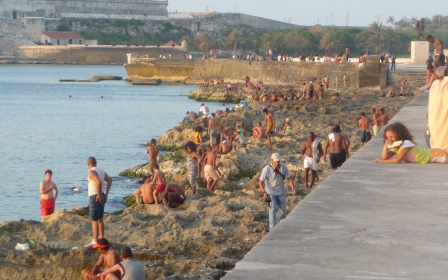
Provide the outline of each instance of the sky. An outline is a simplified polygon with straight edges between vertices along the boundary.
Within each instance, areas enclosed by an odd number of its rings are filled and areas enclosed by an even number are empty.
[[[304,26],[324,25],[346,26],[347,16],[349,12],[348,23],[349,26],[367,26],[380,17],[384,25],[389,17],[393,16],[396,22],[404,17],[411,18],[431,17],[440,14],[448,16],[448,5],[442,4],[445,1],[425,0],[376,0],[372,1],[338,0],[303,1],[299,0],[266,0],[262,1],[258,0],[196,0],[192,1],[180,0],[168,0],[168,11],[189,12],[205,12],[205,11],[222,13],[235,12],[257,16]]]

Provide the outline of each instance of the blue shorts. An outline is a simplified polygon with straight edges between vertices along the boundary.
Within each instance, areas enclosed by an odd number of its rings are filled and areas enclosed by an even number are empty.
[[[89,207],[89,215],[91,220],[94,221],[98,221],[98,220],[103,218],[104,214],[104,208],[106,201],[106,196],[103,192],[102,195],[104,201],[105,201],[103,205],[101,202],[97,201],[96,200],[97,195],[94,195],[90,196]]]
[[[361,143],[365,143],[368,142],[367,131],[365,130],[360,130],[360,141]]]

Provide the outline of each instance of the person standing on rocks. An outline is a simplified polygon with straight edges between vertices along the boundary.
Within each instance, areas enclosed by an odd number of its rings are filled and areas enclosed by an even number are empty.
[[[312,170],[311,175],[311,183],[309,187],[312,188],[317,177],[318,166],[319,164],[320,158],[323,154],[323,150],[320,141],[315,136],[314,132],[310,132],[308,139],[303,143],[302,147],[302,151],[300,157],[301,161],[305,153],[304,165],[305,171],[305,188],[308,188],[308,182],[310,168]]]
[[[192,190],[192,194],[196,194],[196,182],[197,176],[200,171],[200,167],[198,171],[198,166],[201,166],[202,156],[197,153],[197,147],[195,143],[191,141],[190,141],[185,144],[185,149],[188,155],[187,158],[187,173],[190,186]]]
[[[93,157],[88,157],[87,164],[89,169],[88,180],[88,194],[90,199],[89,202],[89,215],[92,223],[93,239],[91,243],[85,247],[96,244],[99,238],[104,238],[104,225],[103,220],[105,203],[106,203],[109,192],[112,185],[112,180],[106,172],[101,168],[97,167],[97,160]],[[105,193],[103,191],[103,182],[107,182]]]
[[[268,141],[268,147],[272,146],[271,145],[271,139],[270,134],[272,134],[275,126],[275,119],[273,115],[265,108],[263,109],[263,113],[265,116],[265,120],[263,124],[263,127],[267,125],[266,132],[267,137]]]
[[[140,195],[142,195],[143,200],[143,204],[154,204],[155,202],[153,196],[154,189],[154,185],[151,181],[151,176],[144,176],[142,179],[143,183],[139,188],[136,194],[136,199],[137,205],[140,205]]]
[[[292,190],[293,195],[297,195],[294,187],[294,183],[291,177],[291,175],[286,165],[281,162],[281,156],[277,153],[273,153],[271,156],[271,163],[263,168],[259,181],[259,186],[265,201],[269,202],[269,225],[270,229],[276,226],[279,222],[281,218],[286,211],[286,190],[284,180],[287,179]],[[280,209],[282,212],[278,213]]]
[[[207,185],[207,189],[211,190],[209,191],[214,191],[214,188],[220,178],[220,173],[216,166],[216,155],[213,151],[211,146],[209,144],[206,148],[206,155],[203,160],[204,164],[205,164],[204,171],[204,175]]]
[[[374,124],[373,129],[374,136],[376,136],[381,128],[381,115],[378,108],[374,106],[373,109],[373,120]]]
[[[365,145],[365,143],[369,141],[371,139],[368,139],[367,131],[369,131],[369,128],[370,120],[366,117],[364,112],[361,112],[361,117],[359,121],[358,122],[360,129],[360,143],[361,147]]]
[[[86,269],[82,270],[81,274],[83,279],[86,280],[100,279],[102,273],[100,269],[103,265],[105,270],[109,269],[120,262],[120,255],[116,251],[112,249],[110,244],[107,239],[103,238],[99,238],[97,244],[96,242],[92,247],[98,249],[100,256],[98,260],[92,269]],[[116,276],[120,276],[117,272]]]
[[[140,262],[133,260],[133,257],[131,247],[126,246],[121,249],[121,256],[122,262],[119,263],[108,269],[104,270],[101,274],[101,279],[114,280],[145,280],[145,271],[143,266]],[[120,278],[116,276],[119,274]]]
[[[348,80],[347,74],[344,74],[343,79],[344,88],[345,87],[347,87],[348,83],[347,84]]]
[[[54,213],[55,207],[55,202],[57,198],[58,194],[58,189],[55,183],[51,180],[52,176],[52,171],[50,170],[46,170],[45,173],[45,180],[41,181],[40,184],[41,202],[40,200],[41,215],[44,216],[50,215]]]
[[[346,160],[349,156],[348,149],[344,140],[342,136],[338,131],[337,127],[333,127],[332,132],[328,137],[326,141],[323,153],[324,162],[327,162],[327,158],[326,155],[329,148],[330,150],[330,159],[331,167],[333,172],[337,170],[337,168],[341,167]]]
[[[220,121],[216,118],[215,113],[212,113],[211,115],[211,119],[209,120],[208,127],[208,131],[210,138],[210,145],[213,147],[217,145],[219,145],[221,136],[221,126]]]
[[[155,139],[151,139],[150,144],[148,147],[146,152],[149,156],[148,169],[148,173],[152,175],[153,173],[154,175],[154,165],[157,164],[157,158],[159,151],[159,149],[157,145],[156,146],[156,141]]]

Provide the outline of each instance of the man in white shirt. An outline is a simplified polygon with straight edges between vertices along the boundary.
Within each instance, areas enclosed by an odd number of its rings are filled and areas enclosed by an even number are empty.
[[[210,113],[210,111],[208,107],[204,105],[206,104],[202,103],[201,106],[199,114],[200,117],[204,116],[208,117]]]
[[[294,184],[289,171],[285,164],[281,163],[281,156],[277,153],[273,153],[271,157],[271,163],[263,168],[260,178],[259,183],[260,190],[263,192],[263,196],[266,202],[269,202],[270,207],[269,212],[269,227],[271,229],[277,225],[281,217],[286,211],[286,190],[284,180],[287,179],[292,190],[293,195],[297,195],[294,188]],[[282,213],[278,213],[278,209],[282,209]]]

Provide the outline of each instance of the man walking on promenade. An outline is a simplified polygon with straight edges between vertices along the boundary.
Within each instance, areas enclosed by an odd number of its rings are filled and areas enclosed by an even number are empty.
[[[381,115],[379,111],[379,108],[375,107],[373,107],[373,123],[374,121],[373,132],[374,136],[376,136],[381,128],[380,121],[381,123]]]
[[[157,145],[156,146],[156,141],[155,139],[151,139],[150,144],[147,149],[147,153],[149,156],[148,169],[148,173],[152,175],[153,173],[154,175],[154,165],[157,164],[157,158],[159,151],[159,149]]]
[[[379,111],[380,115],[380,119],[382,127],[385,127],[388,123],[390,120],[389,116],[385,113],[385,109],[384,108],[380,108]]]
[[[300,157],[301,161],[305,153],[304,165],[305,171],[305,188],[308,188],[308,180],[310,168],[312,171],[310,188],[313,188],[315,180],[316,180],[317,176],[318,167],[320,159],[323,153],[323,150],[320,142],[315,136],[314,132],[310,132],[308,139],[303,143],[302,150]]]
[[[41,201],[40,200],[41,215],[44,216],[50,215],[54,213],[55,207],[55,202],[57,198],[58,194],[58,189],[56,185],[52,180],[51,182],[52,175],[52,171],[50,170],[46,170],[45,173],[45,180],[41,181],[40,185]]]
[[[326,156],[328,148],[330,149],[330,159],[331,167],[333,172],[337,170],[337,168],[341,167],[348,157],[349,159],[349,154],[346,142],[343,137],[338,131],[339,129],[336,127],[332,127],[332,133],[328,137],[326,141],[323,153],[324,162],[327,162],[327,158]]]
[[[88,157],[87,164],[89,169],[88,180],[88,194],[90,198],[89,205],[89,215],[92,223],[93,239],[91,243],[85,246],[87,247],[96,244],[99,238],[104,238],[104,225],[103,221],[104,211],[104,207],[112,184],[112,180],[106,172],[101,168],[97,167],[97,160],[93,157]],[[106,190],[104,194],[103,190],[103,182],[107,182]]]
[[[281,217],[286,211],[286,190],[284,180],[288,178],[289,185],[291,186],[293,195],[297,195],[294,188],[294,184],[289,171],[285,164],[281,163],[281,156],[277,153],[273,153],[271,157],[271,163],[263,168],[259,181],[259,186],[265,200],[265,201],[269,201],[269,227],[271,229],[277,225]],[[278,210],[282,210],[282,214],[278,214]]]
[[[265,108],[263,109],[263,113],[265,116],[265,120],[263,124],[263,129],[266,125],[267,123],[266,133],[268,140],[268,147],[272,146],[271,145],[271,138],[270,136],[273,132],[273,130],[275,126],[275,119],[273,115]]]
[[[361,117],[358,123],[359,123],[360,131],[360,143],[361,147],[365,145],[365,143],[369,141],[367,133],[369,130],[369,126],[370,122],[368,118],[365,117],[365,113],[363,112],[361,112]]]

